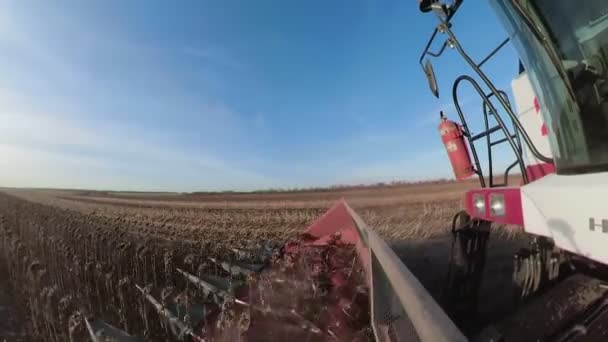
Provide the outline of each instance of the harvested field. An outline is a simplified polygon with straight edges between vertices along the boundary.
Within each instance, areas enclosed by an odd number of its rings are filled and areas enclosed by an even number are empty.
[[[145,307],[133,285],[154,284],[157,289],[183,282],[174,272],[178,267],[194,274],[217,272],[207,261],[208,257],[221,258],[233,247],[247,248],[261,241],[279,245],[296,236],[338,199],[345,198],[371,227],[375,228],[393,247],[434,296],[440,295],[439,285],[448,259],[450,219],[461,206],[460,197],[467,188],[474,187],[476,183],[423,184],[283,193],[209,194],[119,193],[69,190],[27,190],[5,189],[0,199],[2,261],[7,267],[9,284],[16,303],[10,311],[25,322],[19,326],[29,333],[29,339],[54,341],[83,340],[83,318],[73,315],[77,310],[93,313],[114,325],[151,340],[167,340],[157,315]],[[500,289],[510,278],[510,252],[523,243],[515,229],[497,229],[489,257],[505,259],[491,275],[485,293]],[[175,298],[194,298],[196,293],[172,293]],[[0,331],[9,342],[16,332]],[[4,307],[10,303],[0,303]]]
[[[176,234],[189,233],[193,229],[221,234],[225,231],[235,234],[261,234],[260,229],[272,237],[277,232],[283,238],[292,237],[342,197],[359,213],[369,226],[373,227],[386,239],[391,241],[442,236],[449,231],[449,224],[455,212],[461,208],[461,199],[465,190],[477,186],[476,182],[455,183],[446,182],[435,184],[421,184],[314,191],[258,193],[174,194],[46,190],[7,190],[11,194],[30,201],[78,211],[85,214],[117,219],[133,224],[158,228],[159,235],[168,230]]]

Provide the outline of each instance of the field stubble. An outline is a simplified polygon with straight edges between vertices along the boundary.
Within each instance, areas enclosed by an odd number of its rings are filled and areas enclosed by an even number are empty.
[[[421,184],[333,191],[329,192],[308,192],[253,194],[194,194],[178,195],[114,193],[110,195],[96,192],[49,190],[39,191],[20,190],[8,192],[30,201],[78,211],[82,213],[116,220],[144,227],[153,234],[166,235],[177,235],[186,239],[194,232],[199,233],[242,235],[253,237],[264,234],[269,238],[282,240],[296,235],[340,198],[344,198],[363,218],[367,224],[375,229],[389,242],[442,236],[448,232],[452,216],[462,207],[461,198],[464,191],[473,186],[473,183],[446,183],[442,184]]]
[[[86,309],[110,320],[113,324],[137,332],[159,333],[137,322],[141,316],[152,321],[158,319],[145,308],[134,292],[133,284],[153,284],[161,289],[177,282],[172,275],[175,268],[187,269],[195,275],[212,270],[205,258],[225,256],[231,247],[247,247],[264,240],[279,245],[296,236],[340,198],[346,199],[372,228],[376,229],[393,246],[415,273],[446,266],[442,262],[433,264],[432,258],[445,258],[445,236],[449,233],[451,218],[461,207],[460,197],[473,183],[444,183],[407,185],[330,191],[257,194],[164,194],[110,193],[56,190],[4,190],[8,195],[0,194],[0,209],[4,255],[21,315],[28,318],[27,330],[51,340],[65,340],[68,336],[67,326],[73,326],[73,334],[78,335],[82,325],[76,325],[78,318],[70,316],[78,302],[86,302]],[[424,274],[417,274],[425,284],[436,283],[437,279]],[[498,237],[511,238],[514,230],[500,228]],[[438,241],[430,251],[419,243],[428,240]],[[95,305],[108,300],[108,306]]]

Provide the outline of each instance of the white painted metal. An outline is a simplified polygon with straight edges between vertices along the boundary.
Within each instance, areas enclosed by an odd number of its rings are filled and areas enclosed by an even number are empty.
[[[524,230],[529,233],[552,238],[559,248],[584,256],[608,265],[608,206],[608,202],[602,198],[608,193],[608,173],[573,175],[564,176],[553,174],[539,179],[521,188],[522,204],[524,223]],[[543,119],[542,105],[538,113],[535,107],[535,94],[527,74],[524,72],[511,82],[520,121],[538,150],[544,155],[549,157],[553,156],[548,136],[542,134]],[[544,163],[535,158],[526,146],[526,161],[529,166]],[[602,225],[604,221],[606,228]]]
[[[549,143],[549,139],[547,135],[542,135],[542,128],[544,124],[542,116],[542,107],[537,113],[534,102],[536,97],[527,73],[523,72],[513,80],[511,85],[514,96],[515,103],[520,122],[526,131],[534,145],[542,155],[549,157],[553,156]],[[528,146],[524,144],[525,148],[525,152],[527,159],[527,165],[534,165],[544,163],[536,158],[529,150]]]
[[[608,201],[605,197],[608,192],[608,172],[574,175],[558,175],[554,174],[544,177],[521,188],[524,223],[524,228],[526,232],[552,238],[557,246],[563,249],[608,265]]]

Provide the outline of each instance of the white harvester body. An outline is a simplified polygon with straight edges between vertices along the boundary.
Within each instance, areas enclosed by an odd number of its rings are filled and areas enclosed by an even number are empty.
[[[522,204],[525,231],[532,234],[551,238],[557,247],[570,252],[593,260],[608,265],[608,202],[604,199],[608,191],[608,172],[576,175],[560,175],[554,174],[544,177],[521,188]]]
[[[548,128],[543,119],[542,113],[542,109],[534,92],[527,73],[524,71],[517,76],[511,83],[512,90],[519,119],[522,125],[539,152],[548,157],[553,157],[548,138]],[[534,156],[527,145],[524,145],[524,149],[526,158],[526,162],[528,166],[542,165],[544,163]]]
[[[556,175],[553,166],[537,159],[531,152],[528,147],[524,146],[528,173],[533,181],[521,187],[521,202],[524,230],[528,233],[551,238],[557,247],[607,265],[608,262],[608,203],[603,199],[608,190],[608,172],[573,175]],[[549,129],[543,119],[542,107],[540,106],[526,72],[523,72],[512,81],[512,88],[519,119],[537,149],[545,156],[553,157],[549,137]]]

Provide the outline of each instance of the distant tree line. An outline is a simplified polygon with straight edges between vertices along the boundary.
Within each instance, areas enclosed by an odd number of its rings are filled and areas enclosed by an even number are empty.
[[[273,188],[250,191],[229,191],[209,192],[203,191],[190,193],[194,195],[215,194],[256,194],[279,193],[291,193],[324,192],[329,192],[366,189],[396,187],[419,185],[430,185],[445,184],[455,182],[453,179],[441,178],[440,179],[413,181],[398,180],[389,182],[380,182],[369,184],[339,184],[323,187],[304,187],[300,188],[296,187],[292,188]]]

